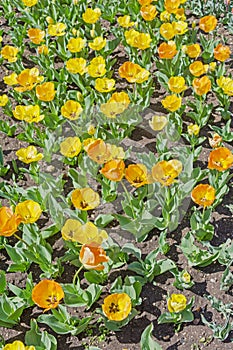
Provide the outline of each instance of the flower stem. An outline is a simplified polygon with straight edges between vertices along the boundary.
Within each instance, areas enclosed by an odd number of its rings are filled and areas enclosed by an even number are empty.
[[[129,195],[129,193],[126,187],[123,182],[122,180],[121,183],[121,184],[124,190],[126,195],[129,202],[129,206],[130,205],[133,217],[133,219],[136,219],[136,214],[135,216],[134,208],[132,204],[131,199]]]
[[[81,266],[80,267],[76,272],[73,278],[73,285],[75,285],[76,280],[80,272],[83,268],[83,265]]]
[[[27,242],[15,233],[13,235],[20,241],[23,243],[29,248],[30,246]]]

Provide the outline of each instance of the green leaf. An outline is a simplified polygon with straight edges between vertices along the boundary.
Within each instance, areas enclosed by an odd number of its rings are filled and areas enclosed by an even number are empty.
[[[4,293],[4,292],[6,288],[6,275],[4,271],[2,270],[0,270],[0,294]]]
[[[25,344],[29,346],[32,345],[36,347],[41,347],[41,349],[52,350],[56,350],[57,348],[57,342],[56,338],[52,335],[45,331],[40,332],[37,323],[35,319],[31,319],[30,323],[31,329],[25,333]]]
[[[153,323],[150,324],[150,325],[146,327],[146,328],[143,332],[141,336],[140,344],[141,350],[162,350],[162,348],[158,343],[153,340],[152,335],[153,327]]]

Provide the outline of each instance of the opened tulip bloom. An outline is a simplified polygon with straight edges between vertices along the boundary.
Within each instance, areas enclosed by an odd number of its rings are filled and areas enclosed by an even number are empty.
[[[83,244],[92,244],[99,245],[105,240],[109,237],[106,231],[98,229],[93,223],[89,221],[82,225],[78,220],[72,219],[68,219],[65,223],[65,224],[62,228],[61,232],[64,240],[69,240],[75,242],[77,242]]]
[[[81,150],[82,146],[81,142],[79,138],[80,137],[67,137],[60,145],[60,151],[62,155],[69,158],[73,158],[79,154]]]
[[[82,112],[83,110],[79,102],[73,100],[69,100],[65,102],[65,103],[61,108],[61,115],[70,120],[77,120]]]
[[[89,270],[95,270],[99,271],[104,269],[103,263],[109,261],[109,259],[106,255],[106,253],[102,247],[93,243],[89,244],[87,244],[83,245],[80,251],[79,258],[80,261],[85,268]]]
[[[156,181],[160,182],[163,186],[169,186],[175,182],[176,177],[181,173],[182,169],[182,164],[179,160],[173,159],[174,160],[166,161],[161,161],[156,164],[152,167],[152,178]]]
[[[106,177],[108,179],[112,181],[121,181],[124,175],[125,165],[123,160],[115,159],[108,161],[100,171],[100,173]]]
[[[14,214],[10,208],[4,206],[0,208],[0,236],[3,236],[7,237],[11,236],[18,230],[18,226],[21,222],[22,221],[20,216],[16,214]]]
[[[2,54],[0,55],[10,63],[16,62],[17,60],[17,54],[19,50],[18,48],[11,46],[7,45],[3,47],[0,53]]]
[[[22,148],[17,151],[16,154],[19,160],[27,164],[31,164],[30,163],[39,161],[43,158],[43,154],[38,152],[35,146],[29,146],[26,148]]]
[[[40,217],[42,213],[42,210],[39,204],[36,202],[32,200],[26,200],[26,201],[18,203],[16,206],[15,210],[15,214],[16,214],[20,217],[22,222],[26,224],[31,223],[35,223]]]
[[[208,163],[208,168],[211,169],[215,169],[219,171],[224,171],[230,168],[233,164],[233,155],[232,153],[228,148],[224,147],[220,147],[210,152]]]
[[[168,300],[167,303],[168,308],[169,312],[173,313],[173,312],[177,313],[182,311],[186,308],[187,302],[187,300],[185,296],[181,294],[171,294],[171,295]]]
[[[218,44],[214,49],[214,56],[216,60],[223,62],[230,58],[231,51],[229,46],[221,45],[223,44]]]
[[[131,300],[127,293],[115,293],[108,296],[104,299],[104,304],[102,305],[102,309],[106,317],[111,321],[121,321],[127,318],[131,311],[132,307]]]
[[[213,203],[215,199],[215,195],[216,191],[215,190],[211,185],[207,184],[199,184],[192,190],[191,195],[192,200],[197,204],[204,207],[211,206]]]
[[[36,348],[35,347],[31,345],[32,346],[25,346],[21,341],[17,340],[12,343],[10,343],[6,345],[1,349],[4,350],[36,350]]]
[[[36,304],[40,307],[45,309],[44,312],[57,307],[62,298],[64,298],[64,293],[62,288],[60,284],[52,280],[45,279],[40,282],[36,285],[34,287],[32,291],[32,299],[35,304]]]
[[[100,201],[99,194],[96,192],[91,188],[82,188],[80,189],[76,189],[72,192],[71,199],[71,200],[73,204],[77,209],[86,211],[89,210],[96,208],[100,203]]]
[[[125,177],[129,182],[131,184],[135,187],[138,188],[144,185],[149,183],[149,181],[147,169],[145,165],[141,164],[130,164],[125,170]]]

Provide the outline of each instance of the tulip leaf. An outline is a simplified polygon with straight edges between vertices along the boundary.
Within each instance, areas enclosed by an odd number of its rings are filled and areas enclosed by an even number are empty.
[[[4,271],[2,270],[0,270],[0,294],[4,293],[4,292],[6,288],[6,275]]]
[[[146,327],[146,328],[143,332],[141,336],[141,340],[140,343],[141,350],[162,350],[162,348],[158,343],[153,340],[152,335],[153,327],[153,323],[150,324],[150,325]]]
[[[52,350],[56,350],[57,348],[57,342],[56,338],[52,335],[45,331],[40,332],[37,323],[35,319],[31,319],[31,320],[30,324],[31,328],[30,330],[26,332],[25,339],[25,344],[29,346],[30,345],[38,347],[41,347],[41,349]]]

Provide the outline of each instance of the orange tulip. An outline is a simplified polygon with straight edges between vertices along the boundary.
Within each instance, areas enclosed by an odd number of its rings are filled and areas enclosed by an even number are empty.
[[[230,168],[233,164],[233,155],[229,149],[225,147],[220,147],[210,152],[208,163],[208,168],[211,169],[215,169],[220,171],[224,171]]]
[[[176,45],[174,41],[168,41],[167,43],[165,42],[161,43],[159,47],[158,48],[159,58],[162,59],[171,59],[176,55],[178,51],[177,50]]]
[[[206,76],[204,76],[200,78],[195,78],[192,83],[194,90],[197,95],[201,96],[208,93],[210,91],[211,87],[211,80]]]
[[[121,181],[122,177],[123,179],[124,173],[125,165],[123,160],[115,159],[108,161],[100,171],[100,173],[106,177],[108,179],[112,181]]]
[[[208,15],[200,19],[199,24],[200,29],[207,33],[208,33],[214,30],[217,24],[217,20],[216,17],[212,15]]]
[[[21,222],[22,221],[20,216],[16,214],[13,214],[12,210],[10,208],[6,207],[1,207],[0,210],[0,236],[3,236],[8,237],[14,234],[17,230],[18,226]]]
[[[111,154],[109,149],[107,145],[103,140],[99,139],[92,142],[85,148],[89,157],[94,161],[98,163],[99,164],[103,164],[107,162],[111,158]]]
[[[80,251],[79,258],[80,261],[86,269],[90,269],[99,271],[104,269],[104,266],[102,265],[104,262],[108,262],[109,258],[106,255],[106,253],[102,247],[98,245],[92,244],[86,244],[84,245],[83,245]]]
[[[45,36],[45,31],[40,30],[39,28],[30,28],[27,33],[31,42],[38,45],[42,42]]]
[[[215,199],[215,189],[211,186],[207,184],[199,184],[192,190],[191,195],[192,200],[197,204],[204,207],[211,206],[213,203]]]
[[[36,285],[34,287],[32,291],[32,301],[40,307],[45,309],[44,312],[57,307],[58,306],[61,299],[64,298],[64,293],[62,288],[59,283],[56,282],[52,280],[45,279],[40,282]]]
[[[214,48],[214,58],[219,61],[223,62],[228,59],[230,58],[231,51],[229,47],[230,46],[225,46],[221,44],[218,44],[216,48]]]
[[[142,83],[148,79],[150,73],[139,65],[132,62],[126,61],[128,62],[124,62],[124,64],[120,66],[119,70],[119,74],[121,78],[125,78],[129,83]]]
[[[196,61],[191,64],[190,63],[189,69],[190,73],[196,77],[198,77],[206,73],[208,69],[208,65],[204,65],[201,61]]]

